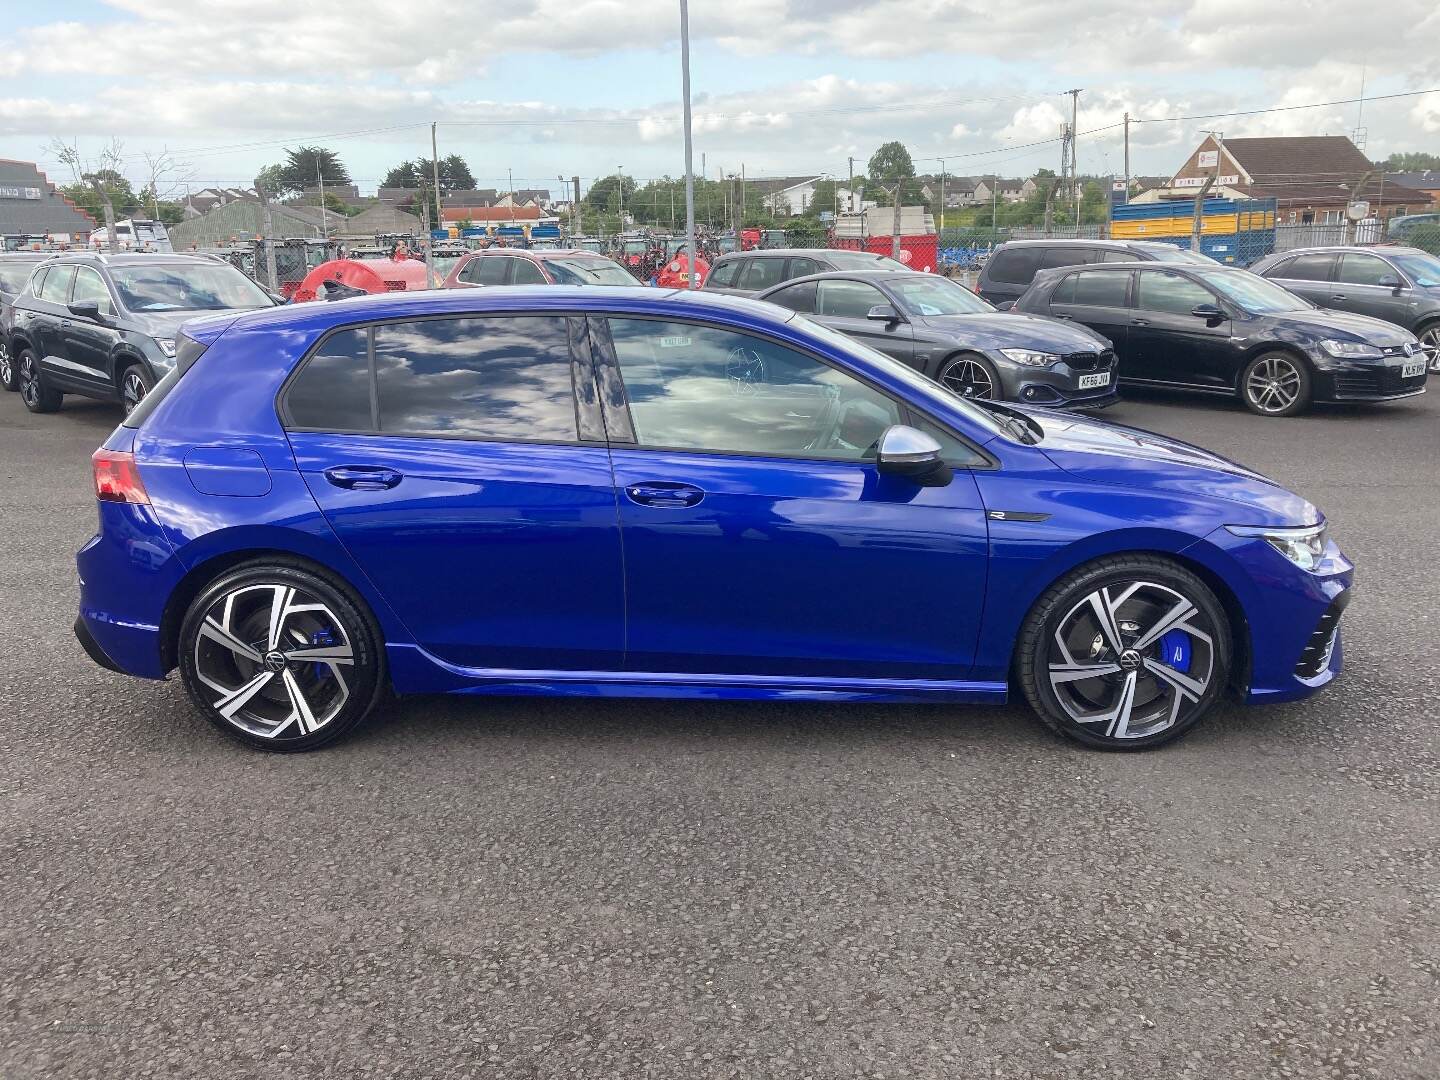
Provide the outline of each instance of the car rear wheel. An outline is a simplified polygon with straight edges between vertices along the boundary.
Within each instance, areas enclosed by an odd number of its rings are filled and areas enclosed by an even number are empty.
[[[22,401],[28,410],[34,413],[49,413],[59,409],[64,396],[45,382],[33,350],[27,347],[20,352],[17,362],[17,382]]]
[[[269,562],[245,564],[225,574],[195,597],[181,627],[178,650],[182,680],[193,702],[218,729],[252,747],[279,753],[319,748],[358,726],[374,708],[384,684],[384,661],[379,631],[359,600],[343,588],[299,565]]]
[[[1267,352],[1255,357],[1243,370],[1239,385],[1240,396],[1247,408],[1260,415],[1272,417],[1289,417],[1304,411],[1310,404],[1312,393],[1312,382],[1308,366],[1296,356],[1285,352]]]
[[[1215,705],[1227,683],[1231,657],[1230,627],[1215,594],[1196,575],[1164,558],[1138,555],[1106,558],[1074,571],[1048,589],[1025,620],[1017,652],[1017,675],[1025,696],[1045,724],[1071,740],[1110,750],[1139,750],[1168,742],[1193,726]]]
[[[8,345],[0,340],[0,389],[7,391],[16,391],[18,387],[18,373],[16,365],[11,356]]]
[[[1429,371],[1440,375],[1440,320],[1421,328],[1418,334],[1421,343],[1429,352]]]
[[[965,353],[948,358],[942,362],[937,380],[948,389],[962,397],[985,399],[1001,399],[1003,394],[997,372],[990,362],[977,354]]]
[[[155,381],[145,364],[135,363],[127,367],[121,376],[120,387],[121,398],[125,415],[128,417],[154,386]]]

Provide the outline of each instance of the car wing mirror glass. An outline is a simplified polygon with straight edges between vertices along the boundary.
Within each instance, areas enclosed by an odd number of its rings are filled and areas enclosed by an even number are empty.
[[[867,313],[867,319],[880,322],[892,323],[901,321],[899,314],[891,304],[879,304],[871,307]]]
[[[905,425],[893,425],[884,431],[877,443],[877,466],[880,473],[907,478],[922,486],[945,486],[952,478],[951,468],[942,459],[942,448],[937,440],[922,431]]]

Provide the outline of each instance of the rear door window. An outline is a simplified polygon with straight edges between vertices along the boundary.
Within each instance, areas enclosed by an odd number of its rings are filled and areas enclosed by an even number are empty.
[[[519,285],[538,284],[549,284],[539,265],[528,259],[513,259],[514,271],[511,283]]]
[[[762,291],[784,280],[783,271],[785,262],[783,258],[761,258],[751,258],[740,277],[738,287],[743,290]]]
[[[989,260],[987,267],[987,276],[992,280],[999,283],[1026,285],[1030,284],[1039,268],[1044,249],[1037,247],[1026,247],[1000,251]]]
[[[67,303],[69,290],[74,277],[75,269],[74,265],[59,265],[51,268],[41,287],[39,298],[51,303],[62,305]]]
[[[1126,307],[1130,273],[1119,271],[1092,270],[1080,272],[1071,276],[1074,286],[1073,298],[1070,302],[1079,305],[1102,307]]]
[[[406,435],[516,441],[573,442],[578,438],[567,319],[555,316],[488,316],[381,323],[374,328],[374,355],[380,432]]]
[[[770,302],[793,311],[810,314],[815,312],[816,282],[805,282],[778,290],[765,298]]]
[[[369,352],[369,329],[363,327],[338,331],[328,336],[308,359],[287,390],[283,410],[289,427],[328,431],[374,431]]]
[[[1336,257],[1332,254],[1310,254],[1299,256],[1267,275],[1292,280],[1325,282],[1329,280]]]
[[[792,257],[789,261],[789,265],[785,274],[786,279],[807,276],[821,272],[820,264],[813,259],[806,257]]]
[[[1081,265],[1100,261],[1101,254],[1097,249],[1066,246],[1062,246],[1048,249],[1043,257],[1040,268],[1047,269]]]
[[[465,266],[460,275],[460,280],[473,284],[491,286],[504,285],[512,260],[504,256],[475,257]]]

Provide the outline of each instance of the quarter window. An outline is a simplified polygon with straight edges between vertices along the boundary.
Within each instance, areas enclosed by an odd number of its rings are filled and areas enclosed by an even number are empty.
[[[1340,259],[1337,281],[1350,284],[1378,286],[1382,279],[1388,278],[1394,281],[1399,280],[1399,274],[1381,258],[1368,254],[1346,253]]]
[[[886,428],[900,422],[900,408],[894,401],[851,376],[812,357],[771,341],[716,328],[686,323],[613,318],[608,321],[624,381],[637,442],[643,446],[858,461],[874,457],[876,444]]]
[[[1137,304],[1140,309],[1158,312],[1187,315],[1199,304],[1215,304],[1215,297],[1206,289],[1186,277],[1168,272],[1144,271],[1140,275]]]
[[[285,408],[290,426],[331,431],[373,431],[370,370],[368,352],[369,331],[365,328],[341,330],[329,336],[309,358],[287,392]]]
[[[872,307],[889,303],[877,288],[863,282],[843,280],[823,280],[817,283],[817,314],[824,316],[864,319]]]
[[[722,261],[714,267],[705,284],[718,288],[731,288],[735,277],[736,271],[741,264],[742,260],[732,260],[728,261]]]
[[[382,323],[373,328],[380,431],[387,433],[507,440],[572,442],[578,438],[572,384],[568,326],[563,316],[495,316]]]

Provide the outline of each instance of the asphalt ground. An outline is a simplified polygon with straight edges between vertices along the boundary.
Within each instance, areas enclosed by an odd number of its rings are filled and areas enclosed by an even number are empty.
[[[264,756],[224,740],[190,710],[180,685],[126,679],[90,664],[73,638],[75,551],[95,525],[87,456],[119,419],[116,408],[71,398],[58,415],[29,416],[15,394],[0,395],[0,839],[0,1079],[69,1077],[896,1078],[1424,1078],[1440,1077],[1440,570],[1440,393],[1382,409],[1327,409],[1293,421],[1260,420],[1227,403],[1165,395],[1124,402],[1110,417],[1206,445],[1262,469],[1324,508],[1359,575],[1345,623],[1346,675],[1308,703],[1222,711],[1170,748],[1137,756],[1089,752],[1054,739],[1021,708],[562,700],[408,699],[358,735],[315,755]]]

